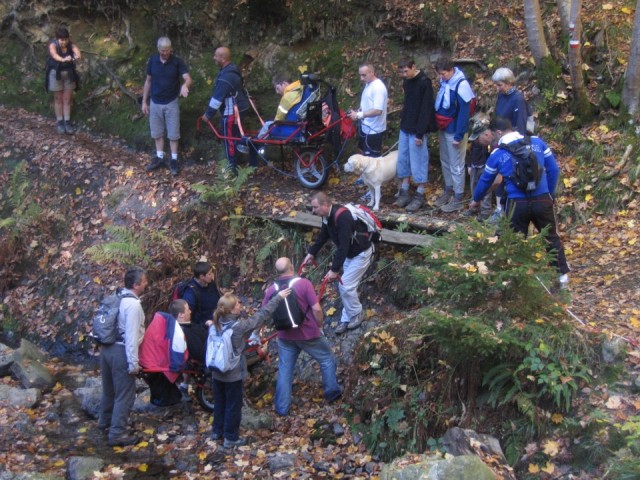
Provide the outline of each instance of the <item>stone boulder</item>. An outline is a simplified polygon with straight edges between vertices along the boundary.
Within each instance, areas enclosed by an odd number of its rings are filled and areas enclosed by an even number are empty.
[[[497,476],[479,457],[469,455],[445,458],[435,455],[408,455],[395,459],[392,463],[384,465],[380,474],[380,480],[496,480]]]
[[[55,384],[55,378],[48,369],[37,360],[23,356],[18,349],[13,356],[14,361],[10,369],[11,373],[21,384],[25,388],[38,388],[46,390],[51,389]]]
[[[67,465],[68,479],[71,480],[90,480],[94,478],[94,472],[99,471],[104,467],[105,463],[102,459],[95,457],[89,457],[73,456],[68,459]]]
[[[13,356],[15,351],[9,347],[3,344],[0,344],[0,377],[4,377],[10,375],[10,369],[13,363]]]
[[[48,358],[47,354],[34,344],[26,339],[21,339],[20,347],[16,351],[24,358],[28,358],[42,363],[47,362]]]
[[[241,425],[243,428],[251,431],[259,429],[273,429],[273,418],[270,414],[257,411],[245,405],[242,409],[242,414]]]
[[[52,474],[41,473],[35,472],[24,472],[16,473],[8,471],[0,471],[0,480],[65,480],[64,477],[59,476]]]
[[[516,479],[514,472],[507,462],[498,440],[494,437],[485,434],[481,434],[469,429],[464,429],[455,427],[448,430],[443,437],[443,444],[446,451],[450,454],[456,456],[475,455],[489,463],[500,473],[502,479]]]
[[[284,470],[292,469],[295,465],[296,456],[294,454],[280,453],[273,454],[268,454],[268,463],[269,469],[271,473],[275,473]]]
[[[0,407],[7,407],[31,408],[38,404],[42,398],[42,394],[40,390],[35,388],[24,389],[11,387],[6,385],[0,385]]]
[[[97,419],[99,415],[100,404],[102,392],[101,379],[96,377],[89,377],[86,381],[84,387],[78,388],[73,391],[73,395],[76,400],[84,411],[92,418]]]
[[[447,430],[443,438],[443,445],[448,453],[455,456],[468,455],[489,454],[498,457],[503,461],[507,462],[498,440],[494,437],[484,434],[480,434],[472,430],[455,427]]]

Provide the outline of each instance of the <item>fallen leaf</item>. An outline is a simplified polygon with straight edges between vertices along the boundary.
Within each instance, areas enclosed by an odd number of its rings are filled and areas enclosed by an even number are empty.
[[[559,443],[553,440],[548,440],[543,446],[543,452],[548,455],[552,457],[556,456],[558,454],[559,450]]]
[[[606,407],[610,409],[618,409],[622,406],[622,401],[620,396],[612,396],[611,395],[605,404]]]

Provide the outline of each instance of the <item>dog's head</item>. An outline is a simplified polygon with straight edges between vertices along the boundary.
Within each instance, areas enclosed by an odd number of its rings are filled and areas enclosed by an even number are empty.
[[[358,174],[362,173],[366,167],[368,157],[359,154],[355,154],[351,156],[343,167],[345,172],[350,172]]]

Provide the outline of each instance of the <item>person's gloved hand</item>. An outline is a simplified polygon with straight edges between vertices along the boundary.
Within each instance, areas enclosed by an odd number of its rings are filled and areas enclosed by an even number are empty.
[[[260,335],[256,332],[254,331],[250,336],[248,340],[248,344],[251,346],[259,345],[262,343]]]

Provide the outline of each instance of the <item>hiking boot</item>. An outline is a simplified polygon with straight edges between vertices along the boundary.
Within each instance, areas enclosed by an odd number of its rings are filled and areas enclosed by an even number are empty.
[[[242,438],[238,438],[237,440],[232,440],[224,439],[223,446],[226,448],[231,448],[239,446],[243,446],[247,444],[247,443],[246,439]]]
[[[156,170],[165,166],[165,162],[163,158],[155,157],[153,161],[144,169],[148,172],[150,172]]]
[[[349,323],[350,322],[341,322],[338,327],[335,328],[334,333],[337,335],[339,335],[347,331],[347,330]]]
[[[179,169],[178,160],[176,159],[171,159],[169,165],[170,172],[172,176],[177,176],[179,173]]]
[[[397,207],[402,208],[406,207],[410,202],[411,201],[409,193],[409,190],[401,189],[398,196],[397,200],[392,204]]]
[[[496,212],[495,210],[488,219],[488,223],[496,225],[499,221],[502,216],[502,210],[498,211],[497,209]]]
[[[418,211],[423,206],[425,202],[424,198],[424,194],[416,193],[409,204],[406,207],[406,211],[412,213]]]
[[[74,134],[75,130],[70,121],[64,121],[64,125],[65,133],[70,135],[73,134]]]
[[[331,397],[326,399],[326,402],[330,404],[335,402],[342,398],[342,390]]]
[[[66,132],[65,125],[64,121],[57,121],[56,126],[56,132],[59,134],[65,134]]]
[[[449,202],[453,195],[453,191],[446,189],[445,190],[435,201],[433,205],[437,207],[441,207]]]
[[[210,438],[215,441],[219,441],[223,439],[223,434],[219,433],[212,433]]]
[[[372,201],[372,196],[370,191],[368,191],[360,197],[360,201],[364,203],[368,203],[368,202]]]
[[[441,207],[441,212],[449,213],[461,210],[465,207],[465,203],[462,194],[458,195],[455,195],[450,198],[449,202]]]
[[[492,213],[490,212],[481,212],[476,218],[477,221],[479,222],[483,222],[487,220],[491,217]]]
[[[471,217],[477,214],[478,212],[478,208],[474,209],[469,208],[465,210],[462,215],[464,217]]]
[[[127,446],[137,444],[139,441],[138,437],[134,435],[122,435],[115,438],[108,438],[108,445],[113,447],[114,446]]]
[[[236,146],[237,151],[242,154],[246,154],[249,153],[249,147],[245,144],[238,143]]]
[[[354,319],[347,323],[346,324],[346,328],[349,330],[353,330],[357,328],[363,323],[364,318],[363,312],[360,312]]]

